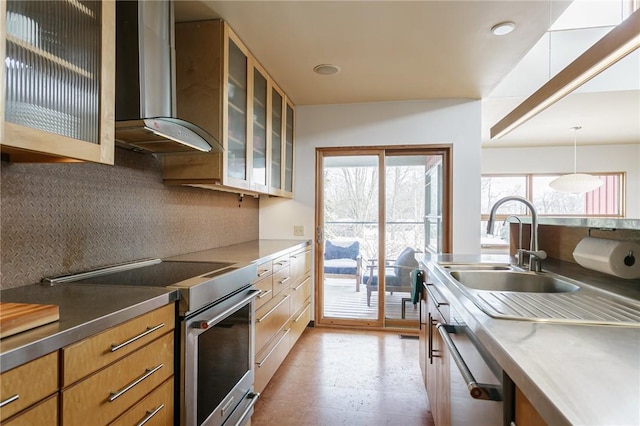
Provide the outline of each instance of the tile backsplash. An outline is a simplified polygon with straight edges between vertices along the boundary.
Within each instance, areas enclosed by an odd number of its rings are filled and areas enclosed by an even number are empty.
[[[4,289],[37,283],[44,277],[78,272],[113,264],[146,258],[164,257],[258,239],[258,199],[246,197],[240,202],[237,194],[188,187],[163,185],[161,174],[161,160],[152,155],[137,153],[117,148],[115,166],[85,163],[45,164],[20,164],[1,161],[1,243],[0,288]]]

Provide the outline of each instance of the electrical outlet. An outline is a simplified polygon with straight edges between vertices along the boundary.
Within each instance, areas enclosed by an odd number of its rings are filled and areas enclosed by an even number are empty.
[[[304,226],[300,225],[294,225],[294,231],[293,229],[294,235],[295,236],[304,236]]]

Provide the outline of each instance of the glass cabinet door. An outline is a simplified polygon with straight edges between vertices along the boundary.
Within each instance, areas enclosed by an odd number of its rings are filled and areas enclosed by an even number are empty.
[[[265,187],[267,183],[266,152],[267,146],[267,78],[255,67],[253,73],[253,138],[252,142],[253,150],[253,164],[252,183]]]
[[[294,111],[292,106],[287,101],[286,106],[286,116],[285,153],[285,183],[284,190],[289,193],[293,193],[293,175],[294,153],[293,149],[294,141]]]
[[[113,99],[107,99],[113,88],[113,63],[110,56],[102,57],[104,51],[112,55],[116,52],[102,47],[114,45],[114,35],[111,21],[115,19],[113,4],[101,2],[57,1],[21,1],[9,0],[1,7],[5,7],[5,118],[7,133],[5,143],[10,146],[73,158],[113,163],[113,140],[111,144],[112,152],[103,151],[100,145],[109,144],[109,135],[113,136]],[[40,132],[24,137],[25,131],[18,131],[16,126]],[[103,121],[107,116],[112,121]]]
[[[273,86],[272,90],[271,111],[271,165],[270,188],[278,190],[282,189],[282,163],[283,141],[282,135],[283,121],[283,97],[277,89]]]
[[[239,180],[247,180],[247,76],[247,57],[240,49],[233,40],[229,39],[228,64],[228,96],[227,101],[228,107],[227,156],[227,176]]]

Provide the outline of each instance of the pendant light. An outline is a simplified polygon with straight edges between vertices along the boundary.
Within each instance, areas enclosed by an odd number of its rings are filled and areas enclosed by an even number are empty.
[[[574,173],[560,176],[549,183],[549,186],[553,189],[559,192],[570,193],[584,193],[592,191],[601,186],[604,182],[599,177],[587,174],[580,173],[576,173],[577,143],[577,131],[581,129],[581,127],[577,126],[571,128],[574,132]]]

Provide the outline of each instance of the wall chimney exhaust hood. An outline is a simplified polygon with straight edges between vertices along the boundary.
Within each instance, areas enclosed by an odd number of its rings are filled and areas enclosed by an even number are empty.
[[[176,117],[175,90],[174,31],[173,3],[166,1],[126,1],[118,0],[116,4],[116,72],[115,139],[118,146],[138,151],[162,154],[196,152],[222,152],[223,148],[213,135],[194,124]]]

